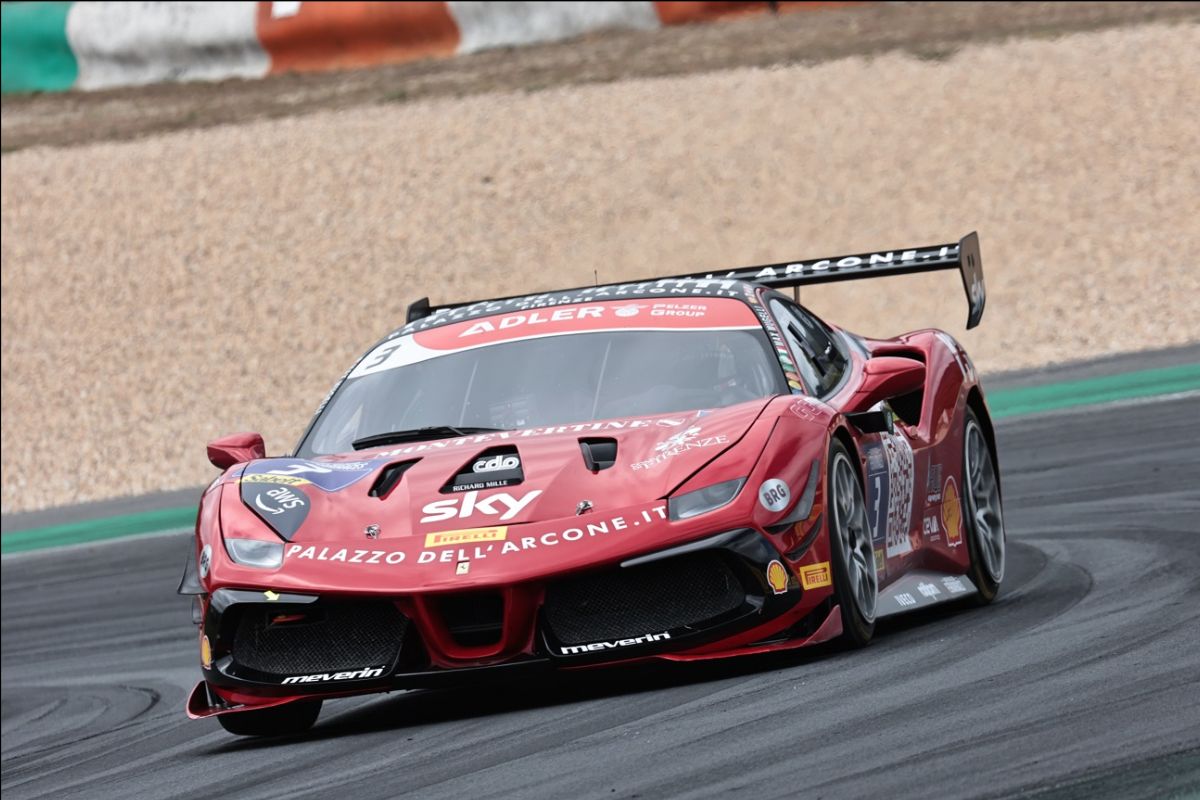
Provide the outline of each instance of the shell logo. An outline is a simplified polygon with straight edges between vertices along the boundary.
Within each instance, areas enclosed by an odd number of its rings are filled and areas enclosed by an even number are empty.
[[[944,485],[942,494],[941,517],[948,545],[955,546],[961,544],[962,534],[962,513],[960,500],[957,491],[957,487],[953,477],[948,477]]]
[[[775,559],[769,563],[766,574],[767,580],[773,591],[776,595],[786,593],[788,585],[788,573],[781,562]]]
[[[206,669],[211,668],[212,662],[212,653],[210,641],[206,635],[202,635],[200,642],[200,654],[202,666]]]

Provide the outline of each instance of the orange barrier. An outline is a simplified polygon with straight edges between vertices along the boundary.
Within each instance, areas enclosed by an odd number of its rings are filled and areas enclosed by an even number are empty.
[[[363,67],[456,55],[464,37],[461,28],[468,21],[455,19],[453,4],[442,2],[316,2],[284,3],[258,2],[256,31],[259,41],[269,57],[269,73],[317,71]],[[717,2],[704,0],[692,2],[648,2],[661,25],[668,26],[707,22],[750,14],[781,13],[860,4],[852,2]],[[512,14],[521,14],[521,3],[513,3]],[[557,37],[547,32],[540,40],[553,40]]]
[[[259,41],[270,57],[270,73],[318,71],[361,67],[409,61],[430,57],[447,57],[455,54],[460,40],[459,29],[445,2],[299,2],[294,12],[284,16],[273,15],[273,7],[284,4],[259,2],[257,12],[256,28]]]

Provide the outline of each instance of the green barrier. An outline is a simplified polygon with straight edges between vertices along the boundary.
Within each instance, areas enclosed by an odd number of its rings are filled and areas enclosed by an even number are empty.
[[[0,4],[0,93],[24,93],[44,91],[65,91],[72,88],[78,75],[78,65],[66,35],[66,20],[73,2],[33,2],[7,3]]]
[[[194,527],[198,511],[196,506],[137,513],[104,519],[76,522],[8,533],[0,540],[0,549],[5,555],[50,547],[89,543],[137,535],[189,529]]]
[[[988,391],[984,379],[984,389],[992,416],[998,418],[1122,400],[1200,390],[1200,363],[1176,366],[1018,389]]]

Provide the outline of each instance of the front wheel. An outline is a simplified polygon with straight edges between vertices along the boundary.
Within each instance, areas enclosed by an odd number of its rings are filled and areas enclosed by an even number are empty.
[[[217,719],[226,731],[235,735],[272,737],[294,735],[306,732],[315,724],[322,706],[322,699],[294,701],[283,705],[262,709],[219,715]]]
[[[873,636],[878,595],[878,582],[870,527],[868,520],[860,473],[845,446],[835,438],[831,444],[827,486],[827,506],[829,513],[830,548],[832,555],[834,584],[843,624],[843,636],[848,643],[857,647],[865,646]]]
[[[974,411],[968,407],[966,413],[962,483],[964,487],[962,500],[965,511],[966,536],[970,558],[970,577],[978,589],[977,599],[982,604],[988,604],[995,598],[1005,572],[1006,541],[1001,504],[1000,485],[990,446]]]

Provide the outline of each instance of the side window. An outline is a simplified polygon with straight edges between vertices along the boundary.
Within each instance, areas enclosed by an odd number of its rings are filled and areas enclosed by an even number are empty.
[[[847,367],[847,360],[830,329],[802,308],[784,300],[772,299],[771,306],[785,337],[801,362],[797,365],[800,369],[802,379],[811,393],[819,397],[827,394],[834,389],[841,380]]]

